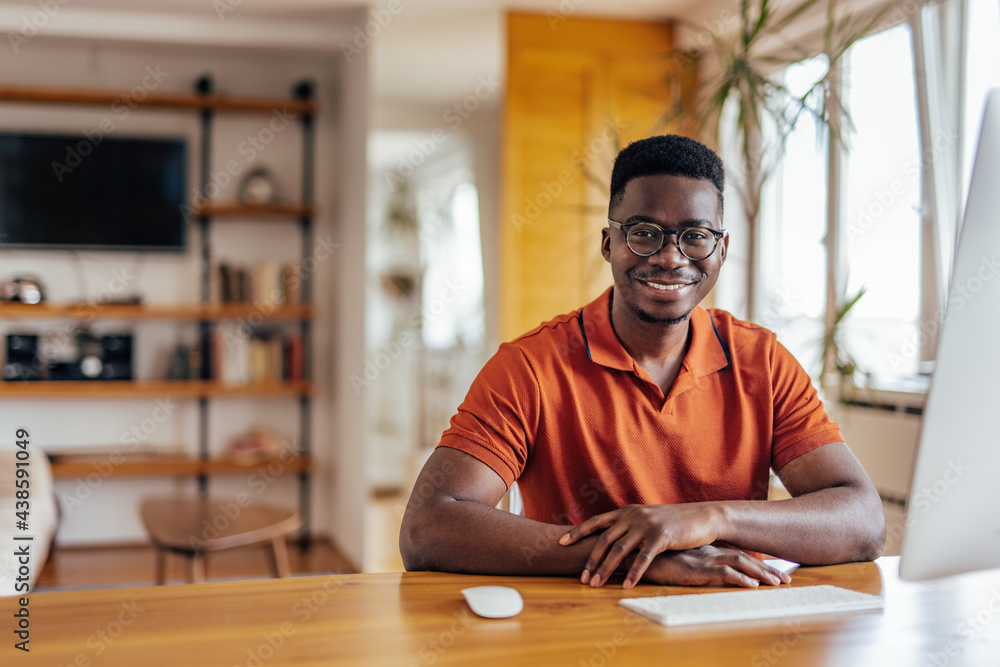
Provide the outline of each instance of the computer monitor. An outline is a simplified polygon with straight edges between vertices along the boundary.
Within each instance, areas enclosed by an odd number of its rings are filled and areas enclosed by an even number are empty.
[[[903,538],[900,574],[904,579],[925,579],[1000,567],[1000,88],[989,92],[983,119],[971,183],[952,273],[948,303],[941,327],[936,363],[924,411],[919,444],[908,496],[906,525]]]

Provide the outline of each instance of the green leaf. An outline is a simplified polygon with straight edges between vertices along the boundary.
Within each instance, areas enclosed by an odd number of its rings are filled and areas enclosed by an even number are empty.
[[[841,304],[837,311],[836,322],[838,324],[845,319],[852,309],[865,294],[867,291],[867,286],[863,285],[856,294],[845,302]]]

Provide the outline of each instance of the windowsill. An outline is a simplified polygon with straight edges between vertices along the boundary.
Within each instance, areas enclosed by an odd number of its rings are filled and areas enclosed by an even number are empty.
[[[838,386],[830,386],[823,389],[823,394],[828,402],[855,407],[874,409],[889,412],[897,412],[921,416],[930,382],[930,378],[922,376],[895,380],[873,380],[866,386],[860,386],[845,391],[842,396]]]

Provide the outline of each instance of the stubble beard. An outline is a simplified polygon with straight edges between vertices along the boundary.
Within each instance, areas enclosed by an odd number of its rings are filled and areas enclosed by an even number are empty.
[[[640,307],[636,303],[629,304],[642,322],[670,326],[680,324],[688,320],[690,317],[692,309],[680,316],[671,318],[665,318],[657,317]]]

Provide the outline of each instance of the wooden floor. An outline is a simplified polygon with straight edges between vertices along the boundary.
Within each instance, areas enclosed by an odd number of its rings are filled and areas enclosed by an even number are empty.
[[[150,546],[131,546],[71,548],[55,548],[41,573],[34,592],[121,587],[138,587],[154,585],[155,550]],[[215,552],[207,557],[206,581],[266,578],[272,577],[267,552],[262,545]],[[327,541],[315,541],[305,553],[296,542],[288,542],[290,563],[293,576],[311,574],[352,573],[356,570],[339,551]],[[184,558],[172,555],[168,557],[167,584],[184,584]]]

